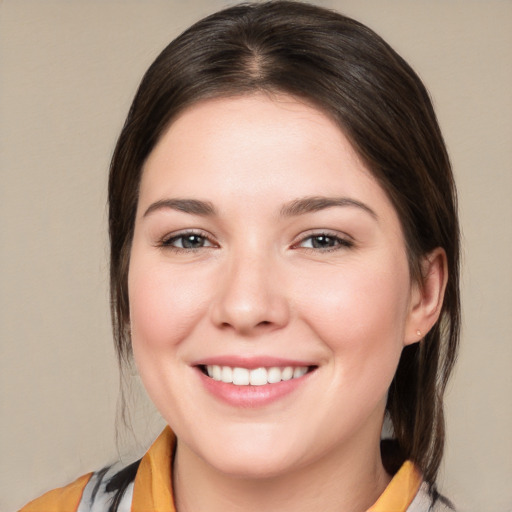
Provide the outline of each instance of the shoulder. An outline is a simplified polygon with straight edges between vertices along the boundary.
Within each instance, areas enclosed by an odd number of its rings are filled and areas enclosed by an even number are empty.
[[[118,463],[93,473],[86,474],[67,486],[53,490],[32,501],[18,512],[106,512],[112,510],[119,512],[130,512],[133,489],[133,483],[140,460],[126,466]]]
[[[72,483],[66,486],[48,492],[24,506],[19,512],[72,512],[76,511],[81,500],[85,488],[93,475],[93,473],[89,473],[79,478]]]
[[[425,482],[423,482],[418,491],[415,497],[407,509],[407,512],[455,512],[455,509],[448,499],[441,495],[437,490],[432,488]]]
[[[121,512],[130,512],[133,492],[133,484],[140,461],[137,461],[127,466],[125,466],[119,463],[96,472],[91,477],[87,485],[84,490],[79,506],[76,512],[108,512],[112,511]]]

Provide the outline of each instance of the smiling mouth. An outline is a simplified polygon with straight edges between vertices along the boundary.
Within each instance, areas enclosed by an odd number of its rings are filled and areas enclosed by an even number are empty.
[[[259,386],[297,379],[316,369],[316,366],[301,366],[271,367],[267,368],[263,367],[251,369],[240,367],[235,367],[215,365],[200,365],[199,367],[204,374],[216,381],[232,384],[236,386]]]

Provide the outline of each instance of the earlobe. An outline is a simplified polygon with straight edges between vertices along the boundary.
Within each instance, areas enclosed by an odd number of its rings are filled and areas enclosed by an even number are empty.
[[[445,251],[441,248],[436,248],[422,259],[421,265],[422,277],[420,283],[414,284],[411,294],[411,298],[410,309],[405,334],[404,345],[412,344],[423,339],[428,332],[437,321],[441,312],[448,277],[447,266],[447,260]]]

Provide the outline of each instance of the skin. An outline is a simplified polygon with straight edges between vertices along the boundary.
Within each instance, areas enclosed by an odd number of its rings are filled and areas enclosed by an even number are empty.
[[[173,122],[150,155],[143,170],[129,272],[129,297],[134,358],[147,392],[178,438],[174,467],[174,485],[178,510],[280,510],[364,511],[379,497],[390,479],[381,463],[379,443],[387,392],[404,346],[419,340],[438,319],[446,278],[445,255],[439,248],[423,260],[425,280],[421,286],[411,281],[403,236],[397,214],[382,188],[360,160],[338,126],[321,112],[291,97],[258,95],[210,100],[191,106]],[[226,355],[283,357],[308,362],[316,367],[291,393],[262,407],[233,407],[205,390],[195,364],[202,359]],[[350,204],[282,215],[282,210],[298,198],[349,198]],[[208,215],[181,211],[160,202],[178,199],[209,201],[217,213]],[[192,231],[197,235],[195,248],[183,250],[181,234]]]

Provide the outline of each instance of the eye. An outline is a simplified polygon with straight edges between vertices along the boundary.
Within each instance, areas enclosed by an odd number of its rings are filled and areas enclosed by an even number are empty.
[[[178,250],[195,250],[207,247],[213,247],[215,246],[206,235],[193,232],[184,232],[170,237],[162,241],[161,245],[166,248],[170,248]]]
[[[317,233],[304,238],[295,246],[297,247],[327,251],[330,251],[342,248],[348,248],[354,245],[352,241],[334,234],[328,233]]]

